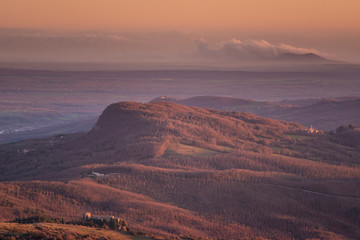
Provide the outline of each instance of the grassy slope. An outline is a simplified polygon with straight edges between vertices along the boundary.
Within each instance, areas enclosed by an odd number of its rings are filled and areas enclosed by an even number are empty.
[[[360,125],[360,112],[357,110],[360,105],[360,98],[334,98],[298,100],[278,102],[261,102],[227,97],[205,96],[199,96],[186,99],[164,98],[156,98],[151,102],[162,101],[175,102],[183,105],[210,108],[222,110],[230,110],[242,112],[247,112],[257,114],[261,116],[289,121],[298,122],[308,127],[312,126],[319,129],[326,130],[333,130],[342,125],[351,124]]]
[[[179,143],[175,143],[170,145],[169,145],[165,151],[164,154],[165,157],[182,156],[190,156],[194,157],[209,156],[214,155],[219,153],[219,152],[204,148],[192,146]]]
[[[67,180],[67,183],[54,181],[36,181],[8,182],[1,185],[0,207],[2,220],[39,213],[60,215],[70,219],[79,218],[84,211],[120,216],[128,221],[130,227],[168,236],[181,235],[235,239],[261,236],[278,239],[301,238],[322,238],[329,239],[358,238],[360,217],[360,194],[358,186],[360,180],[359,151],[354,148],[331,141],[331,136],[304,134],[300,125],[269,120],[253,115],[191,108],[168,103],[146,104],[116,104],[105,112],[89,135],[67,136],[60,139],[53,139],[54,145],[49,146],[49,139],[13,144],[0,148],[0,155],[4,161],[3,176],[10,178]],[[30,154],[17,153],[17,149],[32,147],[37,150]],[[102,177],[87,179],[92,170],[109,175]]]
[[[53,238],[62,239],[89,239],[87,240],[96,239],[114,239],[121,240],[150,239],[152,238],[131,236],[126,234],[114,231],[109,230],[92,228],[83,226],[67,224],[45,223],[26,224],[10,223],[0,223],[0,239],[13,239],[10,237],[14,237],[17,239],[55,239]]]
[[[180,208],[167,203],[163,203],[146,196],[104,185],[96,183],[90,180],[83,179],[79,181],[71,181],[67,183],[57,182],[28,182],[8,183],[0,185],[1,191],[0,199],[1,220],[6,220],[34,215],[39,215],[62,216],[65,220],[80,219],[84,211],[90,211],[96,215],[115,215],[127,220],[131,229],[144,231],[167,236],[174,235],[182,235],[211,236],[204,230],[215,228],[216,224],[196,216],[195,212]]]

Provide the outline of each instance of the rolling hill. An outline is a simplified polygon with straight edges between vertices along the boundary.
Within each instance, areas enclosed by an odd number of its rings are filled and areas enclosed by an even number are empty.
[[[64,69],[62,64],[46,63],[11,66],[2,64],[4,68],[0,68],[0,80],[1,84],[0,95],[0,144],[39,137],[49,136],[54,133],[61,133],[81,131],[90,131],[91,127],[85,128],[74,122],[93,117],[97,118],[105,107],[111,103],[121,101],[131,101],[146,102],[157,96],[169,95],[179,98],[187,98],[195,96],[228,96],[233,98],[254,99],[265,102],[300,99],[326,98],[336,96],[359,96],[359,90],[360,66],[353,64],[320,64],[300,65],[292,64],[275,66],[269,65],[260,68],[235,66],[230,69],[219,69],[211,67],[191,66],[179,66],[175,69],[161,70],[125,70],[123,65],[101,70],[93,64],[81,66],[74,63]],[[350,122],[341,123],[330,127],[331,130]],[[75,126],[59,126],[71,123]],[[323,126],[313,124],[317,129]],[[267,117],[271,115],[262,115]]]
[[[312,126],[315,128],[322,130],[334,130],[340,126],[349,124],[360,125],[360,111],[358,110],[360,106],[360,98],[353,97],[343,98],[306,99],[292,100],[286,100],[279,102],[261,102],[227,97],[205,96],[198,96],[186,99],[179,99],[168,97],[161,97],[153,99],[151,102],[162,101],[172,102],[184,105],[193,106],[223,110],[227,110],[253,113],[265,117],[282,120],[297,122],[308,127]]]
[[[344,140],[356,135],[357,128],[349,126],[333,133],[319,132],[312,133],[300,124],[274,120],[247,113],[191,107],[163,101],[150,103],[123,102],[112,104],[105,109],[92,129],[87,133],[64,135],[0,145],[0,220],[5,221],[35,215],[60,216],[67,220],[79,219],[86,210],[98,214],[119,216],[127,221],[130,228],[168,237],[182,236],[221,239],[303,239],[311,238],[330,239],[355,239],[360,237],[360,192],[358,186],[360,182],[360,152],[357,147]]]
[[[138,237],[127,234],[114,231],[101,229],[97,229],[89,227],[82,226],[69,224],[47,223],[21,224],[17,223],[0,223],[0,238],[3,239],[58,239],[85,239],[92,240],[99,239],[108,240],[115,239],[120,240],[143,239],[154,239],[156,238],[144,236]]]

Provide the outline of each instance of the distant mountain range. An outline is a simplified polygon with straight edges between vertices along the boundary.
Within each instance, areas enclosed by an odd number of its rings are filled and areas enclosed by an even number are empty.
[[[285,53],[275,58],[275,60],[282,61],[302,62],[307,63],[314,63],[318,62],[319,63],[331,62],[333,61],[320,56],[313,53],[298,54],[292,53]]]

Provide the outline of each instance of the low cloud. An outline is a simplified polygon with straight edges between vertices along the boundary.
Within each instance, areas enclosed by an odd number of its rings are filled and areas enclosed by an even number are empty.
[[[202,63],[206,60],[219,60],[225,63],[230,62],[248,61],[262,59],[270,59],[285,53],[311,53],[320,54],[314,49],[300,48],[285,44],[276,45],[263,40],[248,40],[244,41],[236,39],[214,43],[214,42],[209,43],[205,38],[199,38],[198,33],[167,32],[140,32],[94,31],[81,31],[70,32],[39,30],[21,29],[4,29],[0,28],[0,61],[57,61],[64,62],[68,61],[121,62],[138,62],[146,61],[194,63],[198,62]],[[207,35],[206,38],[211,39],[215,39],[213,35]],[[219,39],[225,39],[221,35]]]
[[[186,57],[196,52],[196,45],[194,45],[194,37],[188,34],[177,32],[128,32],[106,31],[77,31],[73,32],[59,31],[36,30],[16,29],[4,29],[0,28],[0,61],[57,61],[64,62],[68,61],[121,62],[154,61],[186,61],[191,57]]]
[[[209,58],[209,57],[221,59],[231,59],[229,60],[237,59],[241,60],[250,59],[269,59],[277,57],[287,53],[298,54],[302,54],[311,53],[321,55],[323,55],[316,50],[312,49],[295,47],[287,44],[283,44],[278,45],[272,44],[264,40],[251,40],[242,41],[237,39],[233,39],[226,41],[221,42],[217,47],[211,48],[208,43],[205,39],[201,39],[196,41],[199,53],[203,56]]]

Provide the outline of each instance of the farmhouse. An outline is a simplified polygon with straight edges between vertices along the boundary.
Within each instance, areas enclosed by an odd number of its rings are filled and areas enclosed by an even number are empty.
[[[115,216],[92,216],[90,212],[85,212],[83,215],[83,219],[87,221],[90,220],[94,220],[109,221],[107,222],[111,221],[120,222],[120,219],[118,218],[113,217]]]
[[[322,132],[321,131],[316,129],[312,127],[312,124],[308,131],[308,133],[315,134],[321,134]]]
[[[92,171],[92,173],[88,176],[91,177],[104,177],[105,175],[106,174],[97,173],[99,172]]]

